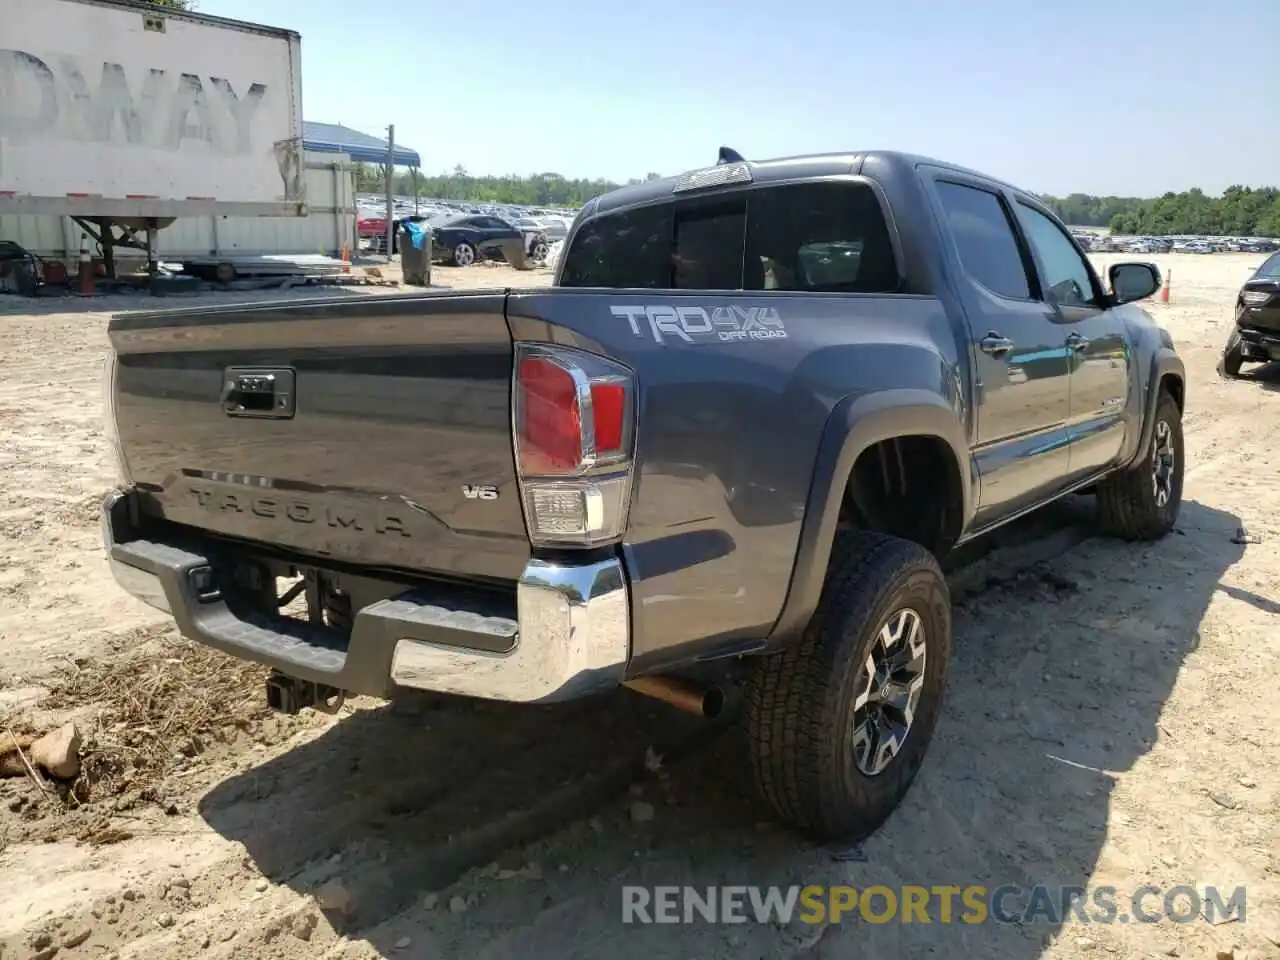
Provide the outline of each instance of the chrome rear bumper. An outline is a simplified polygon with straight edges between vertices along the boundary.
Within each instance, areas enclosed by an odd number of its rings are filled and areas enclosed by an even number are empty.
[[[517,586],[515,618],[489,609],[469,609],[435,593],[429,596],[412,590],[358,610],[349,636],[286,617],[233,613],[215,587],[210,590],[211,553],[198,541],[156,542],[134,530],[126,493],[116,492],[103,503],[103,537],[113,576],[128,593],[173,616],[183,636],[242,658],[264,663],[286,674],[353,693],[387,697],[399,686],[504,701],[540,702],[570,699],[613,687],[622,680],[630,654],[630,617],[627,581],[620,559],[613,558],[582,565],[565,565],[530,559]],[[494,652],[494,636],[505,639],[505,652]]]

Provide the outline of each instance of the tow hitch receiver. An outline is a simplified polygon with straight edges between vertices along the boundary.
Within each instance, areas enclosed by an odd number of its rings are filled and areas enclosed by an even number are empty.
[[[266,683],[267,704],[273,711],[288,715],[296,715],[304,708],[309,707],[328,714],[336,714],[346,699],[342,690],[326,685],[299,679],[274,671],[268,677]]]

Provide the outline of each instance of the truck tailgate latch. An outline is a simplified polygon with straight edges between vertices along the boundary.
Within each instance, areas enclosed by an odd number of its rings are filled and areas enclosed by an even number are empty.
[[[234,367],[225,369],[221,402],[227,416],[275,419],[291,419],[295,410],[295,372],[289,368]]]

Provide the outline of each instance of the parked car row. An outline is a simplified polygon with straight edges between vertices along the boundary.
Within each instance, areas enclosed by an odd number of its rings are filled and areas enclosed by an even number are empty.
[[[521,207],[499,204],[478,204],[455,201],[420,198],[416,201],[399,197],[393,204],[393,219],[405,219],[416,216],[432,219],[445,215],[480,215],[495,216],[520,225],[524,232],[545,232],[551,240],[563,239],[577,211]],[[380,198],[356,197],[358,231],[361,236],[370,238],[386,234],[386,201]]]
[[[524,261],[545,262],[549,248],[548,236],[532,221],[513,221],[490,214],[446,215],[427,221],[431,236],[433,261],[459,266],[470,266],[478,260],[504,260],[516,266],[524,266]]]
[[[1267,253],[1280,249],[1280,243],[1272,239],[1232,237],[1225,238],[1149,236],[1127,237],[1076,232],[1072,234],[1083,248],[1092,252],[1159,253],[1178,253],[1201,254],[1224,252]]]
[[[551,244],[564,240],[575,214],[571,211],[550,211],[485,204],[465,204],[453,201],[398,200],[393,207],[393,233],[398,234],[398,223],[412,221],[426,224],[430,232],[434,261],[464,266],[483,260],[497,260],[545,263]],[[372,201],[358,199],[357,232],[371,253],[385,253],[387,226],[385,204],[375,207]],[[398,241],[394,240],[393,252],[398,251]]]

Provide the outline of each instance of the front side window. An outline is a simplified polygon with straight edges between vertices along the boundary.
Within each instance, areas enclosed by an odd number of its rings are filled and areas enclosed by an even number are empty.
[[[1016,206],[1018,218],[1045,274],[1045,292],[1048,298],[1060,306],[1089,306],[1095,303],[1093,283],[1088,265],[1064,232],[1051,219],[1032,207],[1020,202]]]

